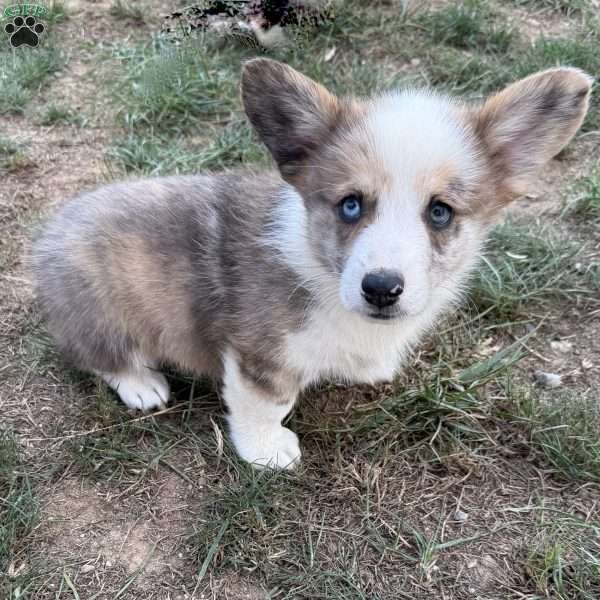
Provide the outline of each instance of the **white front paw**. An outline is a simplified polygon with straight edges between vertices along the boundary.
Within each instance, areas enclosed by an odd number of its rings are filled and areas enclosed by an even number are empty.
[[[165,408],[169,397],[169,386],[167,380],[160,372],[145,368],[142,371],[133,373],[113,374],[101,374],[104,379],[118,394],[124,403],[131,409],[139,410],[146,412],[156,408],[160,409]]]
[[[249,431],[232,427],[230,433],[233,442],[240,457],[257,468],[292,469],[300,462],[301,452],[297,435],[287,428],[278,425],[268,428],[261,428],[257,431]]]

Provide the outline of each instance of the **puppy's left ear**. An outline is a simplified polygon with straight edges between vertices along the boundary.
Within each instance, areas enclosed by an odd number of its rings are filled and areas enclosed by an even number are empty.
[[[557,154],[572,138],[581,125],[588,109],[592,78],[576,68],[554,68],[532,75],[511,85],[491,97],[471,115],[475,131],[491,164],[493,174],[500,194],[508,198],[513,198],[524,193],[531,177],[540,166]]]
[[[252,124],[278,164],[282,176],[291,183],[294,183],[303,167],[309,162],[314,151],[325,143],[333,130],[341,111],[340,103],[336,97],[319,84],[285,64],[267,58],[258,58],[246,62],[243,69],[241,91],[244,109]]]

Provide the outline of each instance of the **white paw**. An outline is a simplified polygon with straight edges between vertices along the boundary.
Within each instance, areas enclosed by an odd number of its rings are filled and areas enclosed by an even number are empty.
[[[152,370],[144,367],[142,371],[129,373],[111,374],[102,373],[101,375],[108,385],[116,391],[124,403],[131,409],[139,410],[146,412],[156,408],[160,409],[165,408],[169,398],[169,386],[167,380],[160,372]]]
[[[300,462],[301,452],[297,435],[287,428],[279,425],[268,428],[261,428],[257,431],[250,431],[231,427],[230,436],[240,457],[257,468],[292,469]]]

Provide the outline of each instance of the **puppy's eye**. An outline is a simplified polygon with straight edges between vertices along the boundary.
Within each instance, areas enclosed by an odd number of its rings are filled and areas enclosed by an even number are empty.
[[[359,196],[354,194],[346,197],[339,203],[339,213],[342,220],[347,223],[353,223],[359,220],[362,214],[362,202]]]
[[[429,204],[428,211],[429,220],[432,226],[437,229],[443,229],[451,224],[453,216],[453,209],[448,205],[438,200],[432,199]]]

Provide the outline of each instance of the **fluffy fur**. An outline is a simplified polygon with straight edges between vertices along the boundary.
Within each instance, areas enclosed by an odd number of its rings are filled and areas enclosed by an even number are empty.
[[[557,153],[573,136],[586,114],[591,80],[577,69],[551,69],[516,83],[479,106],[468,106],[428,91],[398,91],[365,101],[335,96],[289,67],[264,58],[246,63],[242,79],[242,97],[246,113],[276,161],[280,173],[233,173],[152,179],[110,185],[75,198],[63,206],[33,245],[32,266],[39,301],[59,348],[81,368],[99,374],[131,408],[146,410],[166,405],[169,385],[157,369],[162,363],[221,379],[232,439],[241,457],[259,466],[289,467],[301,457],[297,436],[280,424],[304,387],[325,377],[372,383],[392,379],[409,349],[451,303],[458,299],[487,234],[502,207],[520,194],[537,167]],[[360,289],[365,275],[383,270],[400,274],[405,287],[393,305],[374,308]],[[448,228],[436,229],[427,217],[434,199],[452,207],[454,217]],[[340,219],[340,201],[353,193],[362,199],[362,217],[351,224]]]

